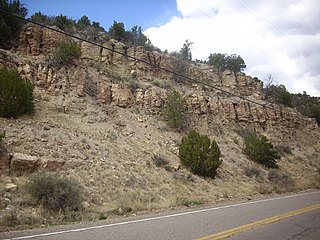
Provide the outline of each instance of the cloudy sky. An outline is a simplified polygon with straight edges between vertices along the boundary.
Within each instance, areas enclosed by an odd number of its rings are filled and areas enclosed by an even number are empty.
[[[314,0],[167,0],[98,0],[94,1],[82,0],[21,0],[29,10],[29,16],[35,12],[40,11],[48,15],[56,15],[63,14],[78,20],[82,15],[87,15],[91,20],[100,22],[107,31],[114,20],[124,22],[127,29],[135,25],[142,26],[152,43],[163,50],[176,51],[180,49],[186,39],[193,42],[192,54],[194,59],[206,59],[210,53],[216,53],[239,54],[245,61],[247,65],[246,73],[264,80],[271,74],[276,83],[285,85],[290,92],[296,93],[305,91],[311,95],[320,97],[320,0]]]
[[[193,58],[204,59],[211,53],[216,53],[239,54],[245,61],[247,65],[246,73],[263,80],[271,73],[275,81],[286,86],[290,92],[300,92],[305,91],[312,96],[320,96],[320,0],[193,0],[176,0],[179,14],[166,23],[159,26],[148,28],[145,33],[157,47],[171,51],[180,49],[186,38],[194,43],[192,51]]]

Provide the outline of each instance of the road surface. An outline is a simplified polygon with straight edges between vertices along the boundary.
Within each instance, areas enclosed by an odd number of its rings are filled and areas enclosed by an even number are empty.
[[[178,240],[197,239],[201,240],[210,239],[224,239],[224,238],[241,240],[243,239],[274,240],[278,239],[285,240],[320,240],[320,191],[317,191],[277,197],[261,200],[237,203],[229,205],[219,206],[194,210],[167,215],[160,215],[117,222],[102,221],[97,223],[91,223],[87,226],[83,225],[79,225],[63,226],[51,228],[30,230],[20,232],[0,233],[0,239],[37,239],[68,240],[107,239],[114,240],[137,239],[141,240],[148,239],[171,239]]]

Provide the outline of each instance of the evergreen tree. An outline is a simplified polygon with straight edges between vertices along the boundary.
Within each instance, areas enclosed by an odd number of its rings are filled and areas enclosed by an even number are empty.
[[[129,44],[135,46],[145,46],[147,43],[148,42],[148,38],[142,33],[142,28],[139,26],[134,26],[133,28],[132,26],[131,32],[128,32],[129,39]]]
[[[167,102],[164,107],[163,112],[163,114],[168,125],[173,128],[176,129],[181,129],[185,126],[186,120],[186,108],[185,103],[183,99],[179,93],[175,90],[169,94]]]
[[[17,45],[18,41],[19,34],[24,22],[16,18],[3,13],[0,13],[0,48],[7,49],[9,49]],[[12,14],[17,15],[24,18],[27,14],[27,10],[22,4],[21,5],[19,0],[0,0],[0,9],[8,12]]]
[[[75,22],[73,20],[68,18],[68,17],[61,14],[60,15],[55,17],[54,20],[53,25],[57,26],[59,28],[64,31],[69,32],[73,32],[73,28],[75,24]]]
[[[243,152],[247,155],[249,159],[261,164],[269,168],[278,168],[277,159],[280,159],[280,156],[278,152],[268,138],[262,135],[260,136],[255,135],[257,134],[252,134],[244,138],[244,147]]]
[[[235,77],[237,74],[238,73],[242,71],[246,68],[246,65],[244,61],[241,57],[240,55],[232,54],[226,58],[226,64],[227,64],[226,68],[234,72]]]
[[[183,47],[180,50],[180,55],[183,60],[191,61],[192,59],[191,47],[193,43],[188,40],[186,40],[184,44],[183,43]]]
[[[213,53],[215,54],[210,54],[208,63],[211,65],[213,70],[220,78],[221,80],[222,74],[226,69],[227,65],[227,55],[225,54],[217,53]]]
[[[83,29],[91,26],[91,22],[88,17],[84,15],[84,16],[81,17],[77,22],[77,27],[81,29]]]
[[[115,39],[115,40],[123,42],[127,42],[128,40],[128,35],[126,31],[125,30],[124,24],[122,22],[118,22],[114,21],[113,25],[109,28],[109,32],[108,32],[111,38]]]
[[[221,152],[215,140],[210,141],[209,137],[206,135],[200,135],[197,131],[191,130],[186,136],[182,138],[181,143],[179,149],[179,156],[181,161],[183,165],[190,168],[193,173],[201,176],[214,178],[216,174],[216,171],[222,162],[220,159]]]
[[[55,17],[50,17],[44,14],[39,11],[39,12],[34,13],[30,18],[30,20],[31,20],[35,22],[50,26],[52,26],[54,23]]]
[[[13,117],[15,118],[19,116],[25,114],[34,112],[33,91],[33,87],[31,83],[27,80],[21,77],[17,70],[9,70],[3,69],[5,70],[0,70],[0,117],[6,117],[8,118]]]

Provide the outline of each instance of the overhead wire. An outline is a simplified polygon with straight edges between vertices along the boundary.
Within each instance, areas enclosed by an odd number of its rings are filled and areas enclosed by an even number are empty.
[[[258,16],[260,15],[252,8],[247,4],[245,3],[241,0],[237,0],[239,4],[240,4],[245,7],[251,11],[258,17],[262,20],[267,23],[280,35],[287,39],[298,51],[305,59],[311,63],[314,63],[317,67],[320,63],[315,57],[308,57],[306,53],[291,39],[284,33],[283,33],[273,24],[262,16]],[[247,39],[241,35],[237,35],[244,40],[250,45],[261,52],[264,56],[267,56],[275,62],[279,61],[272,55],[269,52],[265,51],[258,46]],[[217,19],[211,16],[201,9],[197,7],[192,4],[187,0],[184,0],[185,2],[186,3],[210,19],[216,22],[220,22]],[[235,15],[230,11],[228,11],[224,8],[223,8],[217,3],[215,3],[219,6],[225,11],[230,13],[233,17],[237,19],[237,21],[242,21],[242,19],[241,19]],[[261,34],[252,28],[251,29],[252,31],[259,35]],[[310,67],[304,62],[304,65],[308,68]]]
[[[108,47],[102,45],[86,39],[82,38],[52,27],[44,25],[44,24],[33,21],[11,13],[4,10],[0,9],[0,12],[4,14],[9,16],[14,17],[23,21],[37,25],[50,30],[70,37],[90,44],[123,56],[136,61],[141,62],[148,65],[159,69],[172,74],[178,76],[187,80],[191,83],[199,84],[216,90],[226,94],[230,96],[237,97],[243,100],[263,107],[278,112],[282,115],[283,113],[282,108],[278,109],[262,103],[253,100],[243,96],[239,94],[234,93],[208,83],[189,77],[174,71],[157,65],[142,59],[137,58],[133,56],[127,55],[127,54]],[[296,118],[294,115],[293,118]]]
[[[295,48],[307,61],[312,62],[318,65],[320,65],[320,61],[319,61],[316,59],[315,59],[308,57],[304,50],[293,40],[284,32],[282,31],[274,24],[262,15],[256,10],[252,7],[244,0],[237,0],[240,4],[249,10],[257,17],[264,22],[270,26],[275,32],[289,41]]]

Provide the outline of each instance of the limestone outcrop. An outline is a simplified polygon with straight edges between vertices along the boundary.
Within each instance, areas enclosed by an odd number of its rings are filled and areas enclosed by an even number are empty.
[[[168,71],[175,71],[174,66],[175,58],[167,54],[162,54],[155,51],[147,51],[143,46],[129,47],[122,43],[112,39],[98,46],[82,41],[76,40],[81,48],[81,58],[85,61],[93,61],[102,68],[114,71],[122,75],[129,75],[134,70],[135,76],[140,79],[144,79],[148,77],[164,80],[168,80],[172,78],[172,73]],[[220,87],[226,87],[242,95],[249,96],[253,94],[259,98],[262,87],[260,83],[256,81],[251,77],[243,74],[236,76],[230,71],[224,72],[221,79],[215,74],[214,74],[206,64],[196,63],[198,64],[191,64],[186,74],[190,77],[200,81],[204,81]],[[32,24],[27,24],[21,32],[19,44],[17,52],[34,56],[42,54],[49,55],[55,47],[58,40],[65,37],[61,34],[48,29],[39,27]]]
[[[47,54],[51,52],[54,48],[56,44],[63,36],[57,32],[53,32],[53,31],[45,28],[41,28],[33,24],[26,24],[22,30],[20,34],[19,41],[19,45],[16,51],[25,54],[29,54],[33,56],[36,56],[42,54]],[[59,29],[56,27],[51,27],[54,28]]]
[[[161,88],[156,86],[150,87],[146,89],[137,89],[131,92],[128,82],[115,82],[111,76],[86,65],[76,65],[66,68],[67,67],[56,68],[44,63],[41,58],[37,64],[37,61],[30,61],[28,57],[24,58],[13,55],[9,52],[5,51],[0,51],[0,65],[7,65],[11,67],[17,67],[21,74],[33,82],[36,87],[43,90],[50,95],[62,95],[75,94],[80,97],[88,95],[94,98],[103,104],[111,104],[118,107],[127,108],[135,104],[141,107],[147,112],[151,114],[159,114],[167,99],[168,89]],[[217,91],[208,89],[204,90],[199,85],[189,86],[189,90],[183,90],[183,95],[187,103],[189,112],[195,115],[208,115],[217,116],[221,119],[249,124],[258,124],[262,126],[271,126],[280,125],[290,128],[297,128],[295,127],[315,129],[318,127],[314,120],[301,116],[296,110],[271,104],[263,105],[267,104],[259,99],[251,98],[261,103],[261,105],[254,104],[236,97],[225,96]],[[231,86],[236,82],[241,85],[247,90],[251,97],[259,93],[255,92],[255,81],[249,76],[242,74],[235,77],[228,71],[223,74],[229,77],[222,78],[226,86]],[[142,53],[142,49],[139,50],[140,57]]]

